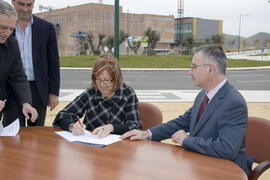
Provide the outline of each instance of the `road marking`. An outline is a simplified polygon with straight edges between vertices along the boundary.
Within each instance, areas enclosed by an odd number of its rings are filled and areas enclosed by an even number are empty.
[[[139,100],[139,101],[150,102],[193,102],[200,90],[135,90],[136,93]],[[270,102],[270,91],[266,91],[260,90],[261,91],[251,90],[242,90],[239,92],[243,95],[247,102]],[[84,89],[61,89],[60,91],[60,95],[59,100],[62,101],[72,101],[84,91]]]

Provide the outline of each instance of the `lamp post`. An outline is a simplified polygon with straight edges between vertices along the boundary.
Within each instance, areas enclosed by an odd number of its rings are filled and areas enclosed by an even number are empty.
[[[114,55],[118,60],[119,62],[119,0],[115,0],[115,22],[114,27],[115,25],[114,30]]]
[[[241,37],[240,38],[241,30],[241,17],[244,16],[249,16],[249,14],[245,13],[247,14],[240,14],[239,23],[239,28],[238,41],[238,54],[240,51]]]
[[[127,10],[127,15],[126,13],[127,19],[127,33],[129,37],[129,10]],[[127,55],[129,55],[129,50],[128,39],[127,41],[127,50],[126,48],[127,52]]]

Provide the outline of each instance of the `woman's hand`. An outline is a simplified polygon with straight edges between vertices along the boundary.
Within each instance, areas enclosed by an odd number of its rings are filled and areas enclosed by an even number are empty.
[[[95,129],[94,129],[93,133],[95,136],[96,134],[98,138],[102,138],[107,136],[108,135],[112,132],[113,132],[114,129],[112,124],[106,124],[108,125],[101,126]]]
[[[72,133],[72,134],[76,135],[80,135],[83,134],[86,127],[86,126],[78,121],[76,123],[72,123],[69,128],[69,129]]]
[[[0,100],[0,113],[2,111],[5,106],[5,99],[4,101]]]

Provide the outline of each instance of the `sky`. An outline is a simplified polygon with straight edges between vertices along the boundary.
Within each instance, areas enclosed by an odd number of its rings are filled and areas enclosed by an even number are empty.
[[[248,37],[255,34],[259,32],[265,32],[270,33],[270,0],[184,0],[184,17],[194,17],[208,19],[223,20],[223,33],[237,35],[239,34],[239,28],[240,16],[241,18],[241,30],[240,34],[244,37]],[[122,7],[124,12],[143,14],[170,15],[177,17],[178,0],[119,0],[119,3]],[[35,5],[34,12],[40,12],[38,6],[41,5],[46,6],[50,6],[56,9],[64,8],[68,6],[72,6],[79,5],[87,3],[99,3],[99,0],[35,0]],[[116,0],[103,0],[103,4],[109,4],[113,5]],[[11,2],[11,0],[5,0],[3,1]]]

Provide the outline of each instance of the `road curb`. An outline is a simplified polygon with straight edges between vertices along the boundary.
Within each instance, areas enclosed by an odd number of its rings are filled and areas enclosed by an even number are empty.
[[[124,71],[189,71],[190,68],[121,68],[123,72]],[[270,69],[270,66],[261,66],[259,67],[249,67],[233,68],[228,68],[226,69],[230,71],[239,70],[257,70],[266,69]],[[92,70],[92,68],[80,68],[62,67],[59,69],[64,70]]]

